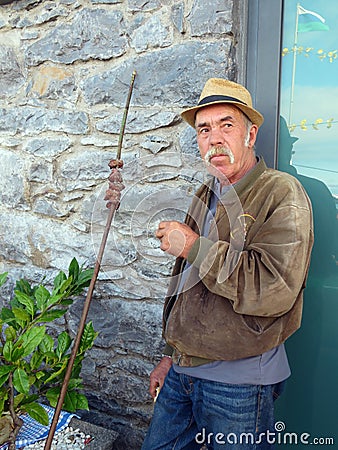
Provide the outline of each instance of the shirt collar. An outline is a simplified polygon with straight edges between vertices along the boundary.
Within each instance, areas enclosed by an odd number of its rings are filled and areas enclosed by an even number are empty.
[[[257,165],[262,159],[260,156],[256,156],[256,164],[239,180],[235,183],[227,185],[222,186],[218,178],[214,177],[213,186],[213,190],[216,196],[220,197],[225,194],[232,188],[236,188],[236,186],[246,182],[246,180],[251,177],[250,176],[254,170]]]

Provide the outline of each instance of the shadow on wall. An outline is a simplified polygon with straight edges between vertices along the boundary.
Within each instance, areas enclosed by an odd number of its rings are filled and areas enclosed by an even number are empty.
[[[336,324],[338,312],[337,292],[338,288],[337,243],[337,235],[338,225],[335,200],[327,186],[321,180],[298,174],[292,163],[293,147],[298,138],[290,136],[285,119],[280,117],[279,169],[289,173],[298,179],[305,189],[312,203],[314,223],[314,244],[307,284],[304,294],[304,307],[302,325],[299,331],[289,339],[286,345],[292,371],[292,375],[288,382],[286,391],[277,406],[277,417],[285,423],[288,431],[299,433],[309,431],[312,435],[331,436],[336,433],[335,413],[338,400],[338,390],[331,387],[335,385],[335,375],[338,369],[338,363],[335,357],[338,340],[338,333]]]

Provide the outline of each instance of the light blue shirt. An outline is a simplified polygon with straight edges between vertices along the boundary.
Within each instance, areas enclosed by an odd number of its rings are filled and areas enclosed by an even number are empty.
[[[290,369],[284,344],[257,356],[237,360],[227,361],[217,361],[202,365],[193,367],[184,367],[174,364],[173,367],[176,372],[199,378],[220,382],[232,384],[244,384],[265,385],[274,384],[282,381],[290,376]],[[203,236],[207,237],[211,223],[215,214],[218,200],[225,193],[226,189],[233,188],[227,186],[222,189],[219,181],[215,179],[213,192],[210,199],[209,210],[204,222],[203,232]],[[184,269],[177,292],[181,292],[185,281],[192,267],[187,263]]]

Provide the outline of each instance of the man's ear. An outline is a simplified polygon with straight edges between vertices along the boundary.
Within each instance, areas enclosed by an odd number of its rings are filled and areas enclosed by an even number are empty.
[[[249,148],[253,148],[255,144],[257,136],[258,130],[258,126],[254,124],[253,124],[250,129],[249,138]]]

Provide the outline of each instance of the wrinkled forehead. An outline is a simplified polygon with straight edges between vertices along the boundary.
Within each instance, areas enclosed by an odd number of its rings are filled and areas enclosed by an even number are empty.
[[[218,104],[208,105],[204,107],[199,109],[196,113],[195,118],[195,124],[196,126],[201,122],[217,121],[225,118],[226,117],[232,118],[234,120],[242,120],[245,116],[243,112],[233,104],[225,103],[220,103]]]

